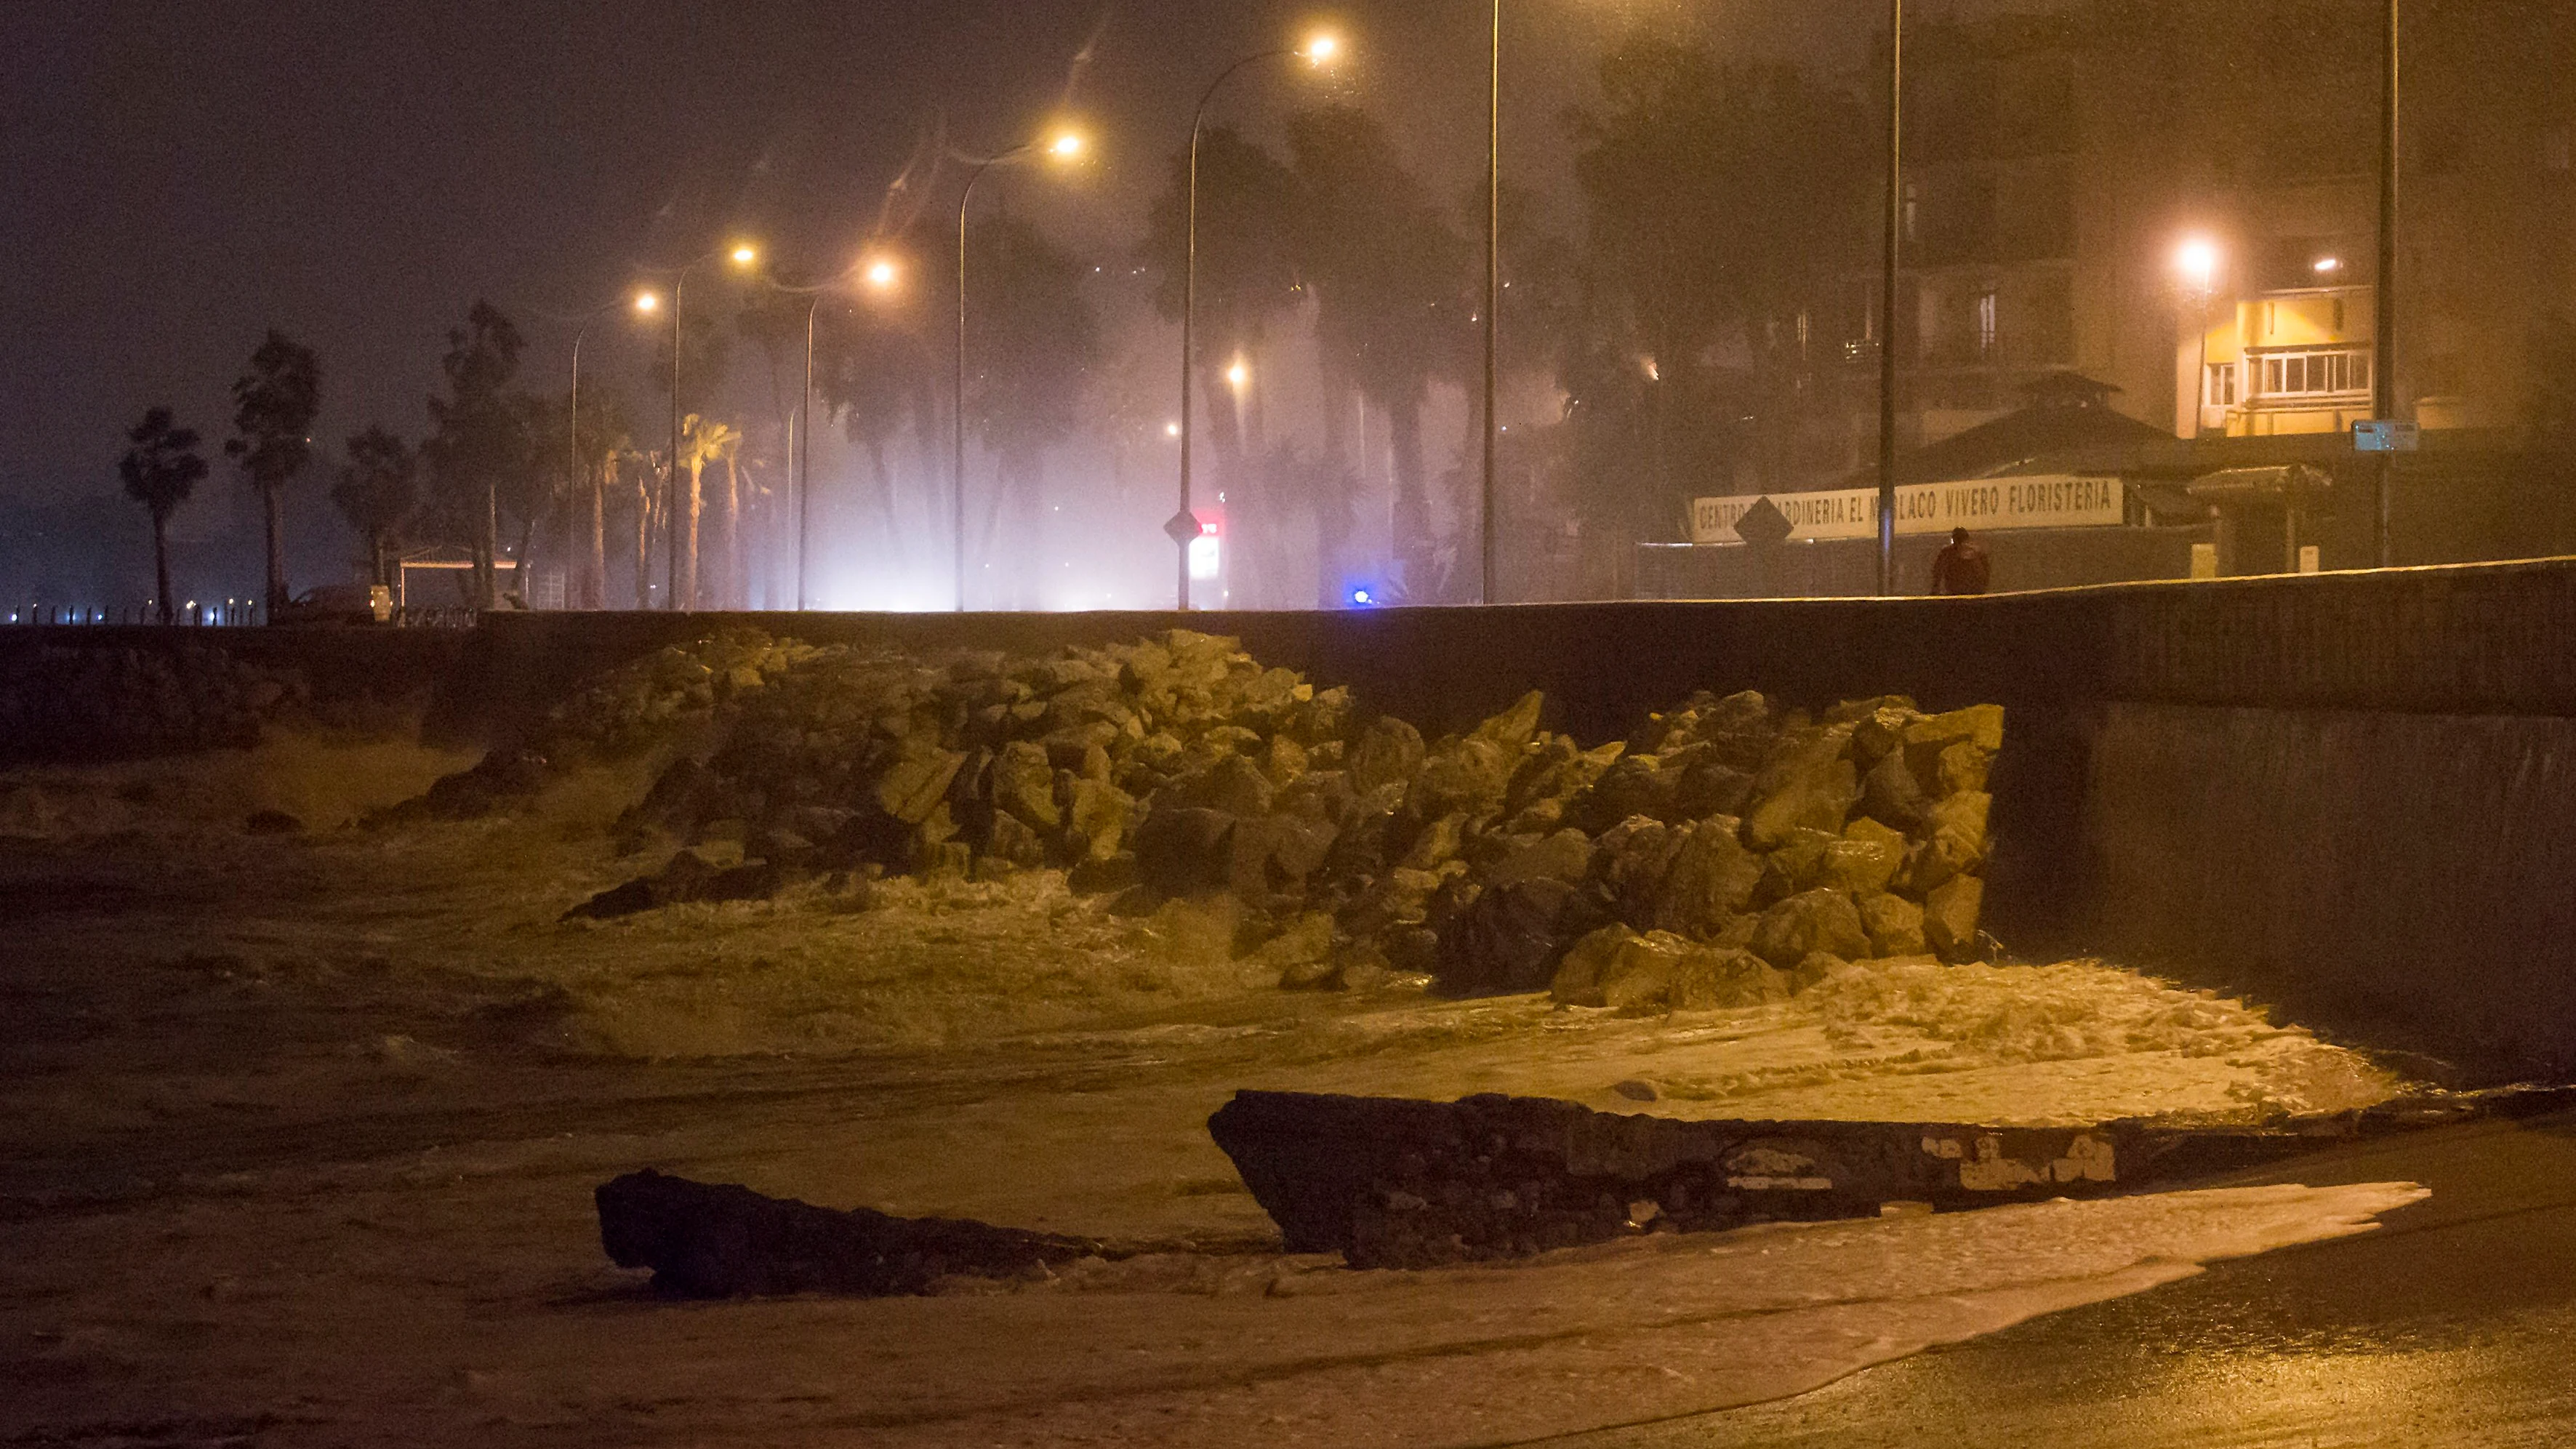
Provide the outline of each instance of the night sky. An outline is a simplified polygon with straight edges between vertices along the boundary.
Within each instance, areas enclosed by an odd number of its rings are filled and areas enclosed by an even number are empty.
[[[168,401],[213,441],[228,429],[226,387],[272,324],[318,347],[325,369],[324,448],[375,420],[417,437],[445,331],[479,295],[518,315],[532,342],[526,382],[553,390],[572,328],[555,319],[618,297],[642,263],[694,256],[729,234],[761,237],[783,272],[840,267],[865,235],[903,162],[938,125],[969,147],[1003,146],[1068,110],[1097,133],[1100,161],[1078,188],[1015,187],[1012,203],[1080,247],[1125,251],[1205,80],[1234,57],[1334,24],[1358,56],[1337,93],[1385,115],[1443,189],[1464,192],[1480,163],[1483,6],[1470,0],[1351,0],[1335,8],[1265,0],[347,0],[12,0],[0,118],[0,356],[7,359],[0,507],[112,494],[122,431],[149,404]],[[1563,181],[1557,114],[1582,91],[1598,45],[1635,24],[1705,27],[1724,45],[1856,65],[1881,9],[1877,1],[1517,0],[1508,23],[1515,179],[1545,188]],[[1301,99],[1288,75],[1231,92],[1225,109],[1257,127]],[[243,492],[222,468],[199,498]]]

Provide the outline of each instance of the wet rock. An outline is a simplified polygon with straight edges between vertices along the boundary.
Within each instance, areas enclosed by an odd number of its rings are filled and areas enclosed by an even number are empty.
[[[1845,838],[1826,847],[1815,878],[1817,884],[1856,897],[1884,891],[1904,861],[1903,839]]]
[[[1922,954],[1927,949],[1923,907],[1890,893],[1881,892],[1859,896],[1857,903],[1872,956],[1881,958]]]
[[[1839,836],[1860,793],[1857,773],[1849,756],[1851,730],[1846,726],[1798,731],[1784,738],[1756,778],[1754,803],[1745,819],[1746,843],[1765,850],[1785,842],[1793,830],[1804,827]]]
[[[1974,960],[1979,956],[1978,933],[1984,882],[1973,876],[1959,876],[1932,892],[1926,903],[1923,918],[1923,932],[1927,945],[1945,961],[1956,963]]]
[[[991,762],[988,788],[992,806],[1037,831],[1053,830],[1063,822],[1056,798],[1056,770],[1045,747],[1029,741],[1012,741],[1001,746]]]
[[[601,893],[566,912],[563,919],[615,920],[687,903],[732,903],[772,899],[797,878],[795,873],[776,863],[759,860],[725,868],[698,851],[690,850],[677,853],[662,871]]]
[[[909,825],[921,825],[944,801],[967,757],[963,752],[943,749],[928,749],[899,757],[878,779],[874,794],[877,805],[891,818]]]
[[[1364,796],[1385,786],[1407,784],[1423,765],[1426,752],[1421,733],[1405,721],[1383,717],[1369,723],[1349,750],[1346,767],[1354,792]]]
[[[1989,782],[1992,754],[1975,743],[1964,741],[1944,748],[1938,758],[1937,775],[1940,792],[1944,795],[1984,792]]]
[[[1805,956],[1786,976],[1792,991],[1806,991],[1851,968],[1851,963],[1839,956],[1829,952],[1817,951]]]
[[[1969,792],[1946,797],[1932,804],[1925,819],[1933,852],[1948,874],[1971,873],[1981,868],[1988,853],[1988,824],[1993,796],[1982,792]]]
[[[1901,832],[1909,832],[1920,827],[1928,801],[1920,783],[1907,764],[1904,752],[1896,749],[1873,765],[1863,780],[1859,808],[1865,815]]]
[[[1568,828],[1513,847],[1483,874],[1489,888],[1535,879],[1552,879],[1572,884],[1581,882],[1589,873],[1593,855],[1593,844],[1579,832]]]
[[[1597,835],[1636,817],[1665,822],[1677,816],[1682,777],[1679,772],[1665,772],[1656,756],[1627,755],[1608,766],[1591,786],[1578,795],[1569,804],[1565,818],[1574,827]]]
[[[1224,812],[1202,808],[1157,808],[1149,812],[1136,834],[1135,853],[1141,883],[1169,895],[1184,895],[1227,888],[1232,884],[1231,841],[1237,818]]]
[[[879,1297],[927,1294],[948,1277],[1019,1278],[1104,1252],[1097,1241],[1006,1229],[970,1221],[900,1218],[862,1208],[838,1211],[762,1195],[743,1187],[709,1185],[648,1171],[620,1177],[596,1189],[602,1246],[619,1267],[652,1269],[654,1290],[675,1299],[731,1299],[816,1293]]]
[[[1828,852],[1841,839],[1837,835],[1805,826],[1790,830],[1786,839],[1762,858],[1763,872],[1754,895],[1754,904],[1764,910],[1791,896],[1818,887]]]
[[[1589,878],[1595,890],[1615,916],[1633,927],[1652,929],[1660,913],[1664,882],[1681,841],[1670,827],[1652,817],[1640,816],[1623,821],[1599,836]]]
[[[1869,954],[1869,943],[1857,908],[1849,896],[1829,889],[1816,889],[1794,896],[1773,907],[1762,916],[1751,943],[1752,951],[1774,966],[1790,969],[1812,952],[1823,951],[1849,959]]]
[[[1765,869],[1762,861],[1745,848],[1738,837],[1741,822],[1730,816],[1715,816],[1674,832],[1679,842],[1672,850],[1658,894],[1655,922],[1656,928],[1702,939],[1714,935],[1749,906]]]
[[[1302,894],[1306,883],[1328,857],[1335,838],[1333,828],[1300,817],[1284,815],[1236,822],[1228,852],[1228,883],[1239,897],[1256,905],[1277,894]]]
[[[1121,853],[1137,803],[1131,797],[1106,780],[1085,775],[1059,779],[1060,788],[1066,800],[1067,853],[1079,863],[1102,861]]]
[[[1716,1010],[1745,1008],[1788,999],[1792,990],[1791,979],[1748,950],[1698,946],[1685,955],[1674,969],[1668,1003],[1673,1010]]]
[[[1435,981],[1443,991],[1461,996],[1548,990],[1562,945],[1572,934],[1568,918],[1576,907],[1577,888],[1559,879],[1535,878],[1483,890],[1437,941]]]

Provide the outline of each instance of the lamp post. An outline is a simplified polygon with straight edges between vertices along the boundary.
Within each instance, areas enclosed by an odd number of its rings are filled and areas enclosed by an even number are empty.
[[[795,438],[794,485],[796,500],[796,612],[805,612],[809,606],[807,579],[810,559],[810,442],[814,429],[814,382],[817,324],[820,305],[839,283],[855,273],[869,290],[888,293],[900,280],[900,269],[891,258],[880,256],[863,259],[838,277],[807,287],[770,283],[777,291],[809,297],[805,323],[803,379]]]
[[[1190,549],[1197,535],[1193,505],[1195,417],[1196,306],[1198,267],[1197,217],[1201,146],[1206,112],[1222,88],[1237,74],[1254,65],[1278,59],[1304,58],[1317,67],[1328,63],[1340,50],[1337,37],[1319,34],[1302,47],[1284,47],[1246,55],[1223,70],[1201,95],[1193,114],[1187,167],[1183,317],[1182,322],[1179,509],[1168,529],[1178,548],[1176,598],[1180,612],[1192,610]]]
[[[1883,597],[1895,594],[1897,367],[1897,290],[1903,226],[1903,54],[1904,0],[1889,0],[1885,221],[1880,308],[1880,411],[1877,514],[1879,594]]]
[[[984,174],[997,165],[1017,160],[1039,149],[1038,143],[1032,140],[987,157],[973,159],[959,202],[957,218],[956,291],[956,322],[953,384],[952,537],[956,613],[967,611],[966,415],[966,367],[968,336],[968,218],[970,203]],[[1047,155],[1068,162],[1081,155],[1085,144],[1080,136],[1067,130],[1045,144]]]
[[[1496,518],[1499,421],[1497,415],[1499,320],[1501,281],[1500,242],[1502,0],[1492,0],[1488,76],[1488,133],[1486,269],[1483,344],[1483,405],[1480,598],[1484,603],[1496,603]]]
[[[2378,270],[2375,300],[2374,415],[2377,420],[2395,422],[2400,404],[2397,387],[2398,321],[2396,302],[2400,205],[2401,0],[2386,0],[2383,39],[2381,160],[2378,229]],[[2394,453],[2383,451],[2376,460],[2374,498],[2374,556],[2377,567],[2386,568],[2394,564],[2391,526]]]
[[[747,244],[736,244],[729,248],[720,247],[671,271],[670,342],[669,454],[666,460],[665,493],[666,531],[669,535],[666,609],[675,611],[681,608],[681,554],[676,511],[682,416],[682,378],[683,322],[685,283],[691,271],[721,255],[738,267],[749,267],[759,260],[757,248]],[[692,559],[689,607],[694,608],[694,563]]]
[[[2210,392],[2209,381],[2208,336],[2218,268],[2218,252],[2214,243],[2202,238],[2195,238],[2185,242],[2177,255],[2177,266],[2182,276],[2185,292],[2195,301],[2198,336],[2198,373],[2194,388],[2194,413],[2192,439],[2196,444],[2203,436]]]

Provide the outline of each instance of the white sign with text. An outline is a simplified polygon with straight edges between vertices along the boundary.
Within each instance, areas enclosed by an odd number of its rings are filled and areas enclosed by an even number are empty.
[[[1896,490],[1895,517],[1898,534],[1943,534],[1958,526],[1983,531],[2019,529],[2112,526],[2125,522],[2124,488],[2118,478],[2076,475],[2040,475],[1905,486]],[[1859,539],[1877,536],[1877,490],[1855,489],[1767,496],[1793,525],[1791,540]],[[1706,545],[1741,544],[1734,525],[1762,495],[1695,499],[1692,510],[1692,543]]]

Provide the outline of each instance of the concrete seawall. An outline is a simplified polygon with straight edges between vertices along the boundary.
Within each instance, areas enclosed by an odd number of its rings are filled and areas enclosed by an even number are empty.
[[[819,641],[1016,649],[1123,640],[1177,625],[1236,635],[1261,659],[1356,689],[1364,704],[1440,731],[1474,723],[1533,687],[1550,695],[1552,727],[1608,739],[1695,690],[1762,689],[1803,704],[1900,691],[1935,709],[1992,700],[2010,709],[2009,743],[1999,767],[1988,923],[2009,948],[2028,956],[2086,952],[2280,1004],[2300,1020],[2365,1044],[2421,1051],[2457,1063],[2467,1078],[2576,1077],[2576,620],[2576,560],[2533,564],[2116,587],[1991,598],[1615,604],[1323,614],[859,615],[525,615],[494,618],[447,665],[432,727],[451,739],[502,739],[587,675],[732,623]]]

